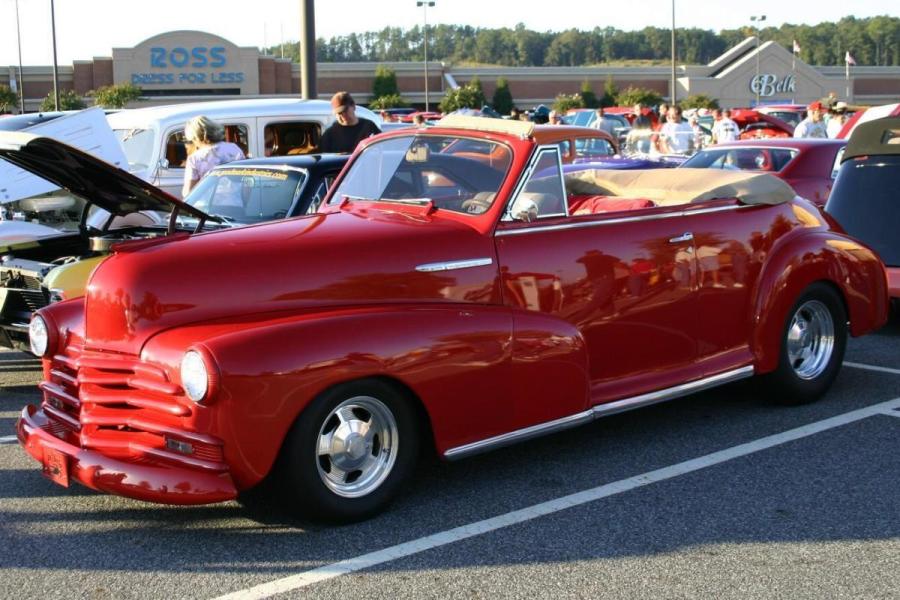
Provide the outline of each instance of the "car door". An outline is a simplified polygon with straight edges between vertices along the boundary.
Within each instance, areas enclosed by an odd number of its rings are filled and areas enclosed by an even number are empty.
[[[556,146],[539,149],[495,235],[505,303],[512,308],[516,324],[515,339],[518,345],[527,334],[518,324],[529,321],[531,315],[540,314],[574,326],[586,343],[587,371],[591,402],[597,403],[657,389],[685,380],[685,372],[692,370],[696,355],[696,266],[692,236],[679,215],[683,207],[656,208],[570,217],[566,201],[560,209],[534,191],[546,192],[552,188],[545,182],[554,180],[566,200]],[[516,364],[516,368],[528,368],[521,380],[532,381],[542,364]]]

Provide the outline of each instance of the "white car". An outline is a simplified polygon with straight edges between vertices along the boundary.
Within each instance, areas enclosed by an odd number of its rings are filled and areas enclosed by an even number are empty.
[[[184,163],[187,157],[184,134],[185,125],[193,117],[203,115],[223,125],[226,132],[226,140],[238,144],[248,158],[315,153],[322,132],[335,121],[328,101],[289,99],[254,99],[189,103],[119,111],[106,117],[121,143],[126,155],[130,172],[179,198],[184,180]],[[382,119],[370,110],[357,106],[357,115],[382,127]]]

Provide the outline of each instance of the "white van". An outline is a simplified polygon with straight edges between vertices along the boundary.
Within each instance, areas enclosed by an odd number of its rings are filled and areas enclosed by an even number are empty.
[[[322,133],[334,120],[329,101],[323,100],[256,99],[200,102],[125,110],[108,115],[108,121],[122,145],[127,158],[129,171],[180,199],[184,176],[184,164],[187,157],[184,134],[185,124],[196,115],[204,115],[225,126],[226,140],[239,145],[248,157],[281,156],[315,152]],[[381,128],[382,119],[370,110],[357,106],[357,116],[371,120]]]

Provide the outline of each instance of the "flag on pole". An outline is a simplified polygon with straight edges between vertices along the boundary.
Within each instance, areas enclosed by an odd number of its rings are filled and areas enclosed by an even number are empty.
[[[855,60],[848,50],[845,54],[845,63],[848,65],[856,65],[856,61]]]
[[[801,50],[801,48],[799,44],[796,40],[793,40],[793,53],[796,54],[800,54]]]

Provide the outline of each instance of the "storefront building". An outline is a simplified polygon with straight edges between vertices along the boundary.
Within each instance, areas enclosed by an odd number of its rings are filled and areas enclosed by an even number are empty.
[[[113,48],[111,57],[96,57],[59,68],[59,87],[86,96],[90,91],[106,85],[132,83],[143,90],[144,97],[133,106],[211,99],[300,95],[300,66],[287,59],[264,55],[255,47],[240,47],[219,36],[199,31],[175,31],[154,36],[131,48]],[[677,66],[675,97],[682,99],[700,93],[719,100],[721,106],[738,107],[755,105],[758,92],[760,103],[808,102],[830,95],[855,104],[880,104],[900,101],[900,67],[852,67],[848,76],[843,67],[818,67],[806,64],[776,42],[758,43],[750,37],[707,65]],[[589,67],[527,67],[459,68],[439,62],[428,62],[429,104],[434,107],[447,89],[478,77],[489,100],[500,77],[507,78],[516,105],[527,108],[540,103],[549,104],[559,93],[577,93],[586,79],[599,96],[608,78],[621,90],[631,86],[651,89],[668,98],[672,96],[670,66],[640,67],[593,66]],[[318,95],[325,99],[338,90],[350,90],[361,104],[370,99],[377,63],[318,63],[317,68]],[[34,111],[53,88],[51,66],[25,67],[21,76],[16,65],[0,67],[0,83],[15,88],[24,85],[27,111]],[[426,101],[423,63],[382,63],[395,72],[402,97],[413,105],[422,106]]]

